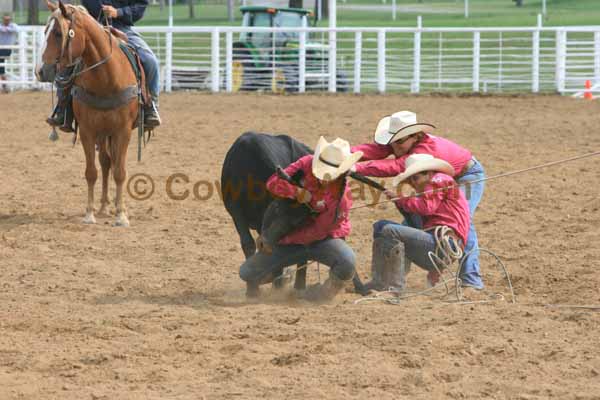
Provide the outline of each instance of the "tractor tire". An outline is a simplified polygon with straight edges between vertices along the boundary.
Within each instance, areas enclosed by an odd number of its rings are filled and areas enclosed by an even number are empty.
[[[284,68],[276,67],[274,71],[270,72],[270,76],[269,80],[270,82],[270,89],[272,93],[278,94],[282,94],[286,93],[287,89],[287,78]]]
[[[254,63],[251,55],[248,50],[241,48],[233,48],[232,75],[232,92],[246,91],[249,90],[256,90],[252,84],[253,79],[252,78],[253,74],[252,70],[254,67]]]
[[[345,72],[343,71],[337,71],[336,76],[336,91],[339,92],[348,92],[350,89],[349,85],[349,81]]]

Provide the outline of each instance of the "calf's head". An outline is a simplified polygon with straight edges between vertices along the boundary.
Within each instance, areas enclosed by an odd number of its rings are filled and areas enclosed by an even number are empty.
[[[262,225],[261,234],[257,240],[257,249],[268,254],[272,253],[272,248],[282,237],[303,225],[310,214],[310,210],[307,207],[289,199],[275,199],[268,207],[264,215]]]

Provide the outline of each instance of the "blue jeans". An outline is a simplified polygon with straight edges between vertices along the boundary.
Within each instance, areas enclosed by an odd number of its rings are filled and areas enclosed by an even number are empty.
[[[463,265],[460,276],[463,283],[477,288],[483,288],[484,284],[481,278],[480,270],[478,238],[473,222],[474,214],[476,209],[480,202],[483,195],[485,182],[464,185],[460,188],[467,198],[471,220],[466,246],[464,250],[466,254],[473,252],[463,261]],[[474,158],[475,164],[462,176],[457,181],[460,185],[477,180],[486,178],[485,172],[481,164]]]
[[[243,281],[262,284],[270,282],[279,275],[281,270],[285,267],[297,264],[303,264],[311,260],[322,263],[330,267],[330,272],[339,279],[345,281],[353,278],[355,271],[356,258],[353,251],[344,240],[328,238],[323,240],[314,242],[308,245],[275,245],[271,254],[265,254],[261,252],[254,254],[241,265],[239,274]]]
[[[155,55],[139,34],[135,32],[130,28],[125,28],[121,30],[127,35],[130,45],[135,48],[139,55],[144,70],[151,96],[155,99],[157,99],[160,91],[159,74],[159,62]]]
[[[373,235],[374,239],[379,238],[383,238],[392,242],[399,241],[404,244],[406,257],[420,267],[428,271],[437,271],[429,257],[429,252],[435,253],[436,247],[436,242],[433,233],[428,232],[388,220],[381,220],[373,223]],[[453,246],[455,245],[452,239],[449,239]]]

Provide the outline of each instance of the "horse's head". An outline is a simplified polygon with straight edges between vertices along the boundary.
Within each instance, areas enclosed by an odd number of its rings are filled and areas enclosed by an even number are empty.
[[[42,65],[37,69],[36,74],[39,81],[46,82],[52,82],[57,72],[74,64],[82,55],[85,49],[86,37],[86,31],[82,28],[84,12],[79,8],[71,5],[64,5],[60,0],[57,6],[49,1],[47,3],[51,13],[45,28],[45,41],[42,53]]]

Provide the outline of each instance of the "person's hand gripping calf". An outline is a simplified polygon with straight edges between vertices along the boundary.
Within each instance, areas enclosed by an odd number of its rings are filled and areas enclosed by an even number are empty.
[[[296,193],[296,201],[302,204],[307,204],[311,201],[312,197],[311,193],[307,190],[299,187]]]

